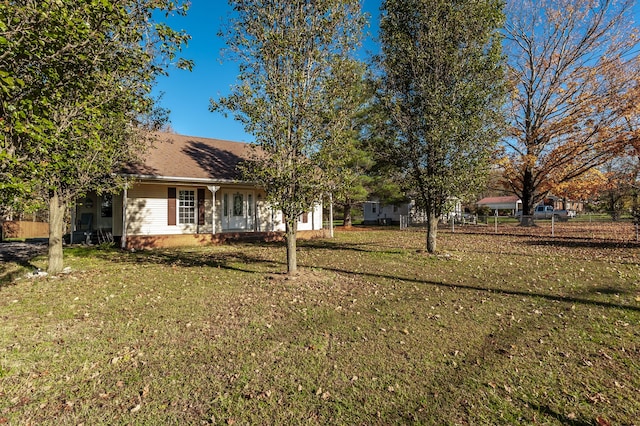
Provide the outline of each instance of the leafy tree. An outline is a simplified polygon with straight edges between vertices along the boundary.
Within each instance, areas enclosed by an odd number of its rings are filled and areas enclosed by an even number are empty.
[[[599,169],[594,168],[573,179],[559,184],[552,189],[553,194],[566,200],[583,201],[591,200],[598,196],[601,191],[608,186],[608,176]]]
[[[444,211],[449,196],[461,196],[477,187],[488,170],[490,154],[498,140],[503,88],[503,77],[500,28],[503,22],[502,0],[385,0],[382,7],[381,33],[382,51],[380,62],[382,70],[381,98],[398,136],[392,143],[393,153],[398,156],[398,163],[405,169],[405,186],[416,194],[416,203],[427,215],[427,252],[436,252],[437,220]]]
[[[363,18],[358,0],[230,0],[235,13],[231,18],[230,24],[224,33],[230,51],[240,63],[239,83],[230,96],[211,102],[212,111],[232,111],[254,137],[259,150],[247,174],[249,178],[264,187],[271,205],[283,212],[286,229],[287,251],[287,269],[290,274],[297,271],[296,244],[298,217],[310,208],[328,188],[322,172],[320,149],[327,140],[326,126],[333,127],[333,122],[327,123],[330,108],[349,91],[349,87],[332,84],[338,74],[336,68],[348,63],[347,59],[358,45],[363,26]]]
[[[327,110],[325,142],[320,153],[322,166],[329,184],[334,203],[342,207],[344,227],[352,226],[352,209],[354,205],[366,201],[369,195],[369,187],[373,179],[369,173],[375,162],[366,139],[368,135],[366,131],[374,117],[372,113],[373,86],[366,77],[367,69],[363,63],[347,58],[334,71],[334,79],[328,86],[330,106]]]
[[[634,1],[600,0],[512,0],[508,9],[506,29],[506,51],[508,55],[508,76],[512,90],[510,101],[510,131],[505,143],[506,154],[504,164],[506,185],[522,199],[524,215],[532,215],[535,204],[542,199],[555,187],[599,166],[618,154],[627,142],[635,138],[626,123],[630,110],[637,104],[635,94],[639,73],[636,53],[637,37],[630,18]],[[532,219],[523,220],[522,225],[532,225]]]
[[[80,2],[74,0],[0,1],[0,44],[4,47],[0,54],[1,132],[2,153],[0,157],[2,185],[17,194],[43,194],[49,207],[49,273],[58,273],[63,267],[62,239],[65,213],[72,202],[87,191],[111,191],[121,184],[112,172],[143,150],[148,135],[146,131],[156,129],[164,122],[165,115],[155,107],[150,92],[155,76],[165,72],[176,51],[189,36],[153,21],[152,13],[184,13],[187,8],[166,0],[108,0]],[[190,67],[190,62],[178,61],[179,66]]]

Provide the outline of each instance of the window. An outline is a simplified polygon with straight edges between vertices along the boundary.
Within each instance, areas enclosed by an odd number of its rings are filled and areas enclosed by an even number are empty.
[[[101,217],[112,217],[113,207],[112,195],[110,194],[103,194],[101,198]]]
[[[371,205],[372,213],[376,213],[377,208],[377,204],[376,203],[372,203]]]
[[[178,209],[178,220],[180,224],[195,224],[196,211],[195,206],[195,191],[191,190],[180,190],[179,195],[178,202],[179,200]]]
[[[225,193],[223,197],[223,215],[224,217],[228,217],[229,216],[228,199],[228,194]]]
[[[308,224],[309,214],[307,211],[300,216],[300,220],[299,221],[306,224],[307,222]]]
[[[252,194],[248,194],[248,217],[253,217],[253,198]]]
[[[235,193],[233,197],[233,216],[244,216],[243,201],[243,195],[239,193]]]

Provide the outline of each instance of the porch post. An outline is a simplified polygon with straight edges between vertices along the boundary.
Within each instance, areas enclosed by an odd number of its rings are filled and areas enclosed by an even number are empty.
[[[121,247],[122,249],[126,249],[127,226],[127,188],[126,185],[123,191],[122,202],[122,226]]]
[[[216,233],[216,195],[215,197],[216,192],[220,189],[220,186],[208,185],[207,188],[211,191],[212,195],[212,235]]]
[[[70,213],[71,217],[70,238],[70,245],[73,245],[74,242],[73,237],[74,232],[76,229],[77,208],[77,200],[76,198],[76,202],[72,208]]]

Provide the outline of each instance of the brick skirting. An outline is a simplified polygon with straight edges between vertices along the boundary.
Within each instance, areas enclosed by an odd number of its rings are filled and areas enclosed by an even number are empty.
[[[217,234],[201,234],[167,235],[143,236],[137,235],[127,236],[126,241],[126,249],[145,249],[160,248],[181,247],[203,245],[213,245],[222,244],[235,241],[258,241],[269,242],[284,241],[284,232],[226,232]],[[324,238],[329,235],[329,231],[323,229],[312,231],[298,231],[298,239],[307,239]]]

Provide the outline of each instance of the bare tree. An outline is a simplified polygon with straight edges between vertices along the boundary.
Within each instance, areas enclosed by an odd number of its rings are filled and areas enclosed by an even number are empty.
[[[626,118],[632,109],[639,73],[636,53],[637,37],[631,23],[631,8],[635,2],[628,0],[511,0],[507,12],[505,51],[508,56],[508,77],[513,90],[510,100],[510,132],[504,143],[505,156],[501,164],[504,168],[504,182],[522,200],[524,213],[522,225],[533,225],[531,217],[535,204],[556,187],[579,176],[616,156],[635,135],[628,127]]]

